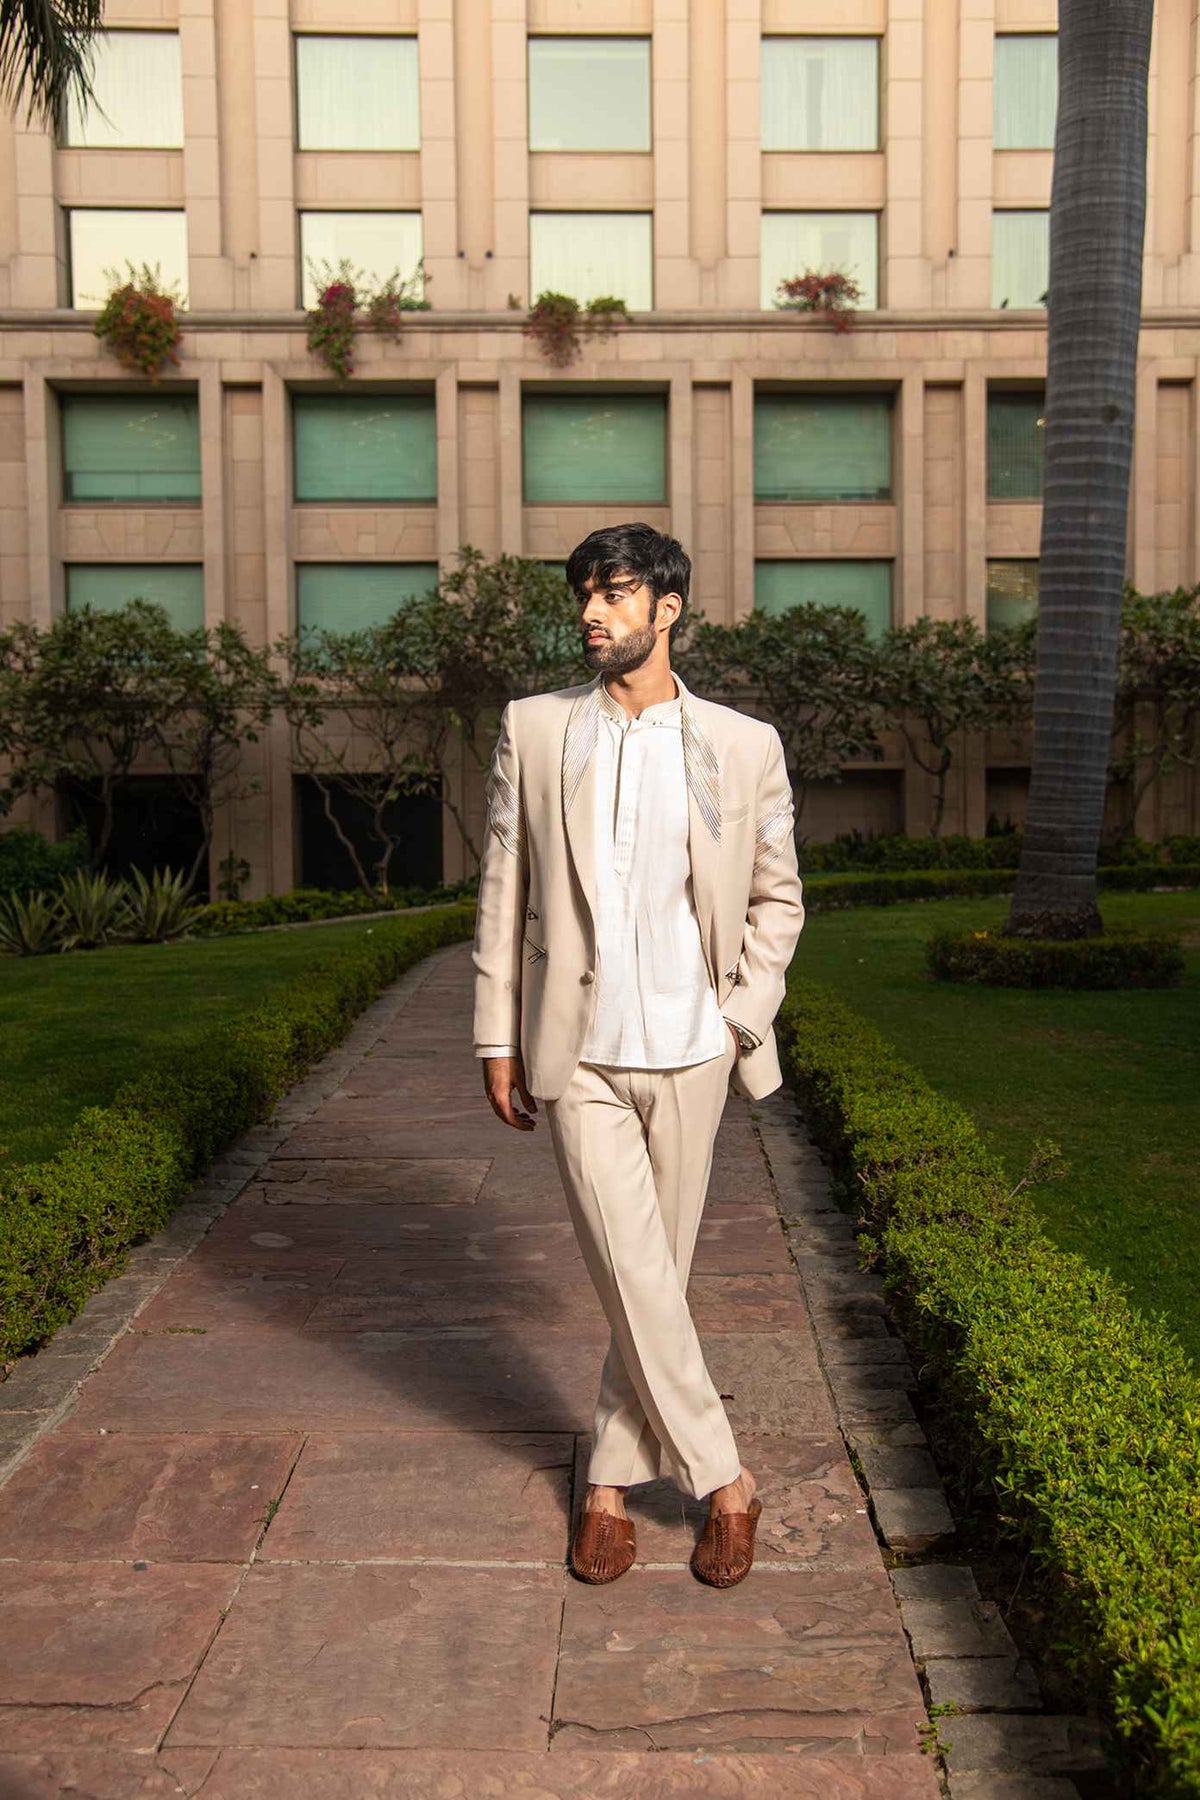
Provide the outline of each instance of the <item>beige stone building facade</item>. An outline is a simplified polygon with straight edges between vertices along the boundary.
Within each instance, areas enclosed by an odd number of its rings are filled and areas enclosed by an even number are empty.
[[[822,596],[861,605],[874,628],[924,614],[1003,620],[1032,604],[1040,527],[1038,410],[1044,369],[1045,240],[1054,109],[1053,0],[287,0],[110,0],[97,71],[105,115],[74,116],[62,142],[16,118],[0,122],[0,611],[45,622],[69,604],[113,604],[132,583],[189,621],[235,619],[260,643],[302,621],[357,623],[470,544],[558,561],[593,526],[634,516],[671,528],[694,554],[694,602],[715,618]],[[1196,402],[1200,372],[1200,16],[1194,0],[1159,0],[1151,76],[1149,199],[1129,573],[1145,589],[1200,580]],[[306,350],[303,314],[317,259],[344,256],[377,278],[423,265],[431,311],[412,315],[397,342],[364,334],[351,387],[339,391]],[[123,372],[93,335],[101,268],[157,260],[186,298],[182,365],[154,390]],[[221,818],[216,856],[234,849],[251,864],[250,893],[292,887],[305,865],[298,790],[282,732],[261,747],[261,790]],[[808,833],[928,827],[928,780],[893,742],[885,758],[812,799]],[[530,296],[544,288],[625,297],[635,319],[560,373],[521,332]],[[1008,739],[972,745],[955,774],[946,827],[981,834],[990,815],[1021,817],[1028,748]],[[850,271],[864,300],[848,333],[772,307],[778,283],[809,265]],[[1145,834],[1198,828],[1195,785],[1182,780],[1147,802]],[[448,823],[439,856],[449,878],[467,861]]]

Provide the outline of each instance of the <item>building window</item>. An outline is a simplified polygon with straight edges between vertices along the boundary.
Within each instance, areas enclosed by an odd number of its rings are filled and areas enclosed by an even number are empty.
[[[992,304],[994,308],[1044,306],[1049,274],[1049,212],[1041,210],[1005,210],[993,212],[992,247]]]
[[[1040,500],[1042,496],[1044,425],[1044,398],[1042,394],[1018,393],[993,393],[988,396],[987,419],[987,496],[989,500]]]
[[[300,630],[346,633],[385,624],[404,606],[436,585],[439,574],[436,563],[312,563],[296,564],[297,618]]]
[[[74,612],[89,608],[98,611],[120,611],[131,599],[145,600],[163,607],[174,629],[186,632],[204,627],[203,568],[198,564],[71,564],[66,567],[66,610]]]
[[[413,151],[420,149],[420,130],[417,38],[376,35],[342,36],[302,33],[295,37],[297,114],[297,146],[300,150]]]
[[[892,400],[888,395],[761,394],[756,397],[754,431],[755,499],[761,501],[878,501],[891,497]]]
[[[187,306],[188,287],[186,214],[183,210],[76,208],[68,212],[68,233],[72,308],[100,310],[113,283],[104,271],[115,270],[118,284],[127,278],[126,261],[132,262],[140,271],[141,264],[157,265],[161,282],[169,289],[174,283],[182,305]]]
[[[647,213],[584,213],[542,212],[530,216],[530,292],[532,297],[547,291],[569,295],[582,302],[602,295],[622,298],[631,310],[649,310],[653,304],[651,215]]]
[[[986,630],[990,632],[1001,628],[1019,625],[1036,615],[1038,594],[1038,559],[996,559],[987,562]]]
[[[780,282],[804,274],[807,270],[844,273],[857,282],[863,294],[857,305],[868,310],[877,307],[878,217],[874,212],[764,212],[761,221],[761,304],[765,310],[773,307]]]
[[[755,607],[770,613],[780,613],[802,603],[848,607],[862,613],[867,622],[869,635],[876,638],[891,626],[892,565],[889,560],[822,560],[758,561],[755,566]]]
[[[1054,148],[1057,105],[1057,36],[1052,33],[1007,34],[996,36],[994,50],[993,105],[993,142],[996,149]]]
[[[434,502],[437,494],[436,416],[433,395],[364,395],[295,394],[292,401],[295,495],[296,501]]]
[[[65,501],[142,503],[155,501],[194,502],[202,498],[198,403],[194,397],[165,395],[149,401],[135,396],[78,395],[61,395],[63,470],[63,497]]]
[[[651,147],[650,44],[648,39],[609,37],[533,37],[528,46],[529,150],[534,151],[648,151]]]
[[[108,148],[183,147],[182,87],[178,33],[171,31],[103,29],[92,39],[95,49],[92,83],[96,104],[81,104],[73,84],[68,93],[65,144],[71,147]]]
[[[529,503],[660,504],[666,501],[666,399],[664,395],[598,394],[587,396],[526,394],[523,404],[524,500]]]
[[[767,36],[762,41],[761,100],[761,144],[764,151],[875,151],[879,146],[878,39],[868,37]]]
[[[420,212],[343,211],[301,211],[300,216],[300,242],[303,271],[301,304],[305,309],[315,306],[319,292],[319,276],[312,272],[326,262],[335,267],[344,257],[371,282],[381,282],[396,270],[405,281],[416,275],[422,258],[422,225]]]

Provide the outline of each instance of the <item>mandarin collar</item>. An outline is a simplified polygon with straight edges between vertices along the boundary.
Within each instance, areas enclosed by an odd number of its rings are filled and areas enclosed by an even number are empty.
[[[602,675],[598,678],[596,691],[600,708],[605,715],[621,726],[633,723],[664,724],[681,724],[684,689],[682,682],[672,673],[677,692],[672,700],[655,703],[644,709],[633,719],[607,690]]]

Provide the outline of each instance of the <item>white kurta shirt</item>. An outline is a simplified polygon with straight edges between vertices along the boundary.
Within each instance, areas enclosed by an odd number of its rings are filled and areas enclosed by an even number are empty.
[[[596,1001],[592,1024],[581,1052],[581,1061],[627,1068],[658,1069],[689,1066],[724,1054],[729,1036],[707,971],[692,890],[680,697],[648,707],[632,719],[601,684],[598,690],[601,721],[596,753],[595,840]]]

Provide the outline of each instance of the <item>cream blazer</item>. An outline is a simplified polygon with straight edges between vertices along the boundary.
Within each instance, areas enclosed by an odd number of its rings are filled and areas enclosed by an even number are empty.
[[[588,684],[513,701],[505,707],[487,786],[487,818],[473,956],[475,972],[474,1043],[520,1045],[529,1091],[541,1099],[560,1096],[577,1066],[595,999],[594,771],[600,716],[598,676]],[[794,842],[793,801],[781,740],[773,726],[691,694],[676,674],[681,700],[693,892],[708,970],[721,1009],[763,1041],[734,1064],[733,1084],[752,1098],[764,1097],[783,1081],[772,1027],[805,913]]]

